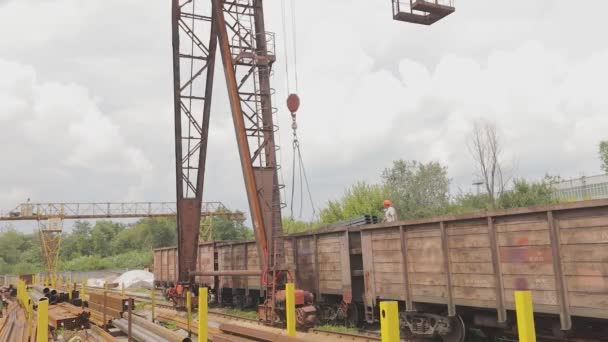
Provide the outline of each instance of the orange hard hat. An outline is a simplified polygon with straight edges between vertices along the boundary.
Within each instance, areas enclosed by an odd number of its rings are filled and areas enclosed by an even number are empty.
[[[385,207],[387,207],[391,206],[391,201],[387,199],[388,200],[384,200],[384,203],[383,201]]]

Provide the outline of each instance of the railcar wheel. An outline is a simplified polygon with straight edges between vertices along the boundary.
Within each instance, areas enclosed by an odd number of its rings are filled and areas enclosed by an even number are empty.
[[[457,315],[451,319],[450,324],[451,329],[449,333],[445,335],[441,336],[443,342],[464,342],[466,337],[466,327],[464,322],[461,316]]]

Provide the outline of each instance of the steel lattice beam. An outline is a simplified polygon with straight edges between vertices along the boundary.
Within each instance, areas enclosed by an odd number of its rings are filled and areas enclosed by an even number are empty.
[[[275,254],[282,261],[282,243],[277,244],[277,249],[273,250],[275,240],[282,235],[279,189],[275,151],[273,114],[277,111],[272,107],[270,81],[272,66],[274,59],[274,36],[264,30],[263,0],[172,0],[172,29],[173,51],[175,134],[179,257],[178,264],[178,282],[185,284],[192,280],[189,272],[194,270],[196,263],[196,244],[199,232],[198,222],[192,219],[201,203],[204,176],[216,49],[219,44],[223,63],[232,114],[253,226],[260,249],[260,256],[267,265]]]

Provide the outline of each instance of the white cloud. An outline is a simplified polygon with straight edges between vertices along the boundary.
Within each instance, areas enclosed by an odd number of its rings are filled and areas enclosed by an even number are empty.
[[[311,0],[297,3],[299,90],[303,102],[298,116],[300,138],[317,205],[341,195],[344,187],[360,179],[375,181],[393,159],[439,160],[449,166],[455,185],[468,187],[475,171],[465,143],[473,121],[481,117],[496,121],[508,145],[505,153],[517,166],[517,176],[539,178],[546,172],[568,176],[600,172],[595,147],[608,128],[608,97],[604,95],[608,80],[608,43],[597,39],[606,2],[592,1],[597,10],[582,16],[573,16],[570,2],[561,1],[540,4],[487,1],[457,2],[457,12],[430,28],[390,20],[390,1]],[[0,139],[3,157],[0,167],[0,208],[12,206],[16,197],[57,200],[173,200],[174,180],[170,22],[170,3],[161,1],[8,0],[0,4],[0,32],[14,32],[0,42]],[[207,167],[205,200],[221,200],[231,207],[248,210],[223,78],[218,59]],[[279,0],[265,2],[267,30],[277,31],[277,60],[273,85],[281,132],[283,173],[290,176],[291,150],[291,120],[284,106],[286,90]]]

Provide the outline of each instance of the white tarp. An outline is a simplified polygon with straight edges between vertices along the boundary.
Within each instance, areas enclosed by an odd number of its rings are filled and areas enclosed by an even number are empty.
[[[140,288],[153,289],[154,277],[153,273],[147,271],[141,270],[132,270],[124,273],[112,281],[112,283],[117,284],[118,289],[119,287],[120,289],[123,283],[125,288]]]

